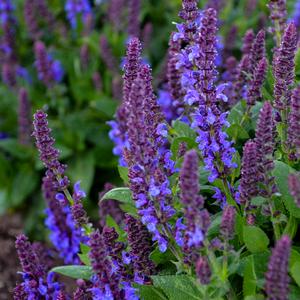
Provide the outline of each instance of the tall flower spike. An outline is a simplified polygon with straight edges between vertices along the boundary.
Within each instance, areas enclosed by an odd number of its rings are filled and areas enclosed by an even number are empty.
[[[180,198],[184,208],[184,222],[185,228],[183,238],[183,249],[189,257],[195,254],[192,252],[198,252],[199,248],[202,246],[205,235],[208,228],[207,223],[205,210],[203,210],[204,200],[200,194],[199,195],[200,190],[198,176],[199,172],[198,171],[198,156],[196,150],[190,150],[185,154],[183,163],[182,168],[180,172],[180,181],[179,181],[181,193],[180,194]],[[193,260],[193,257],[189,258]]]
[[[37,41],[34,46],[35,58],[36,59],[35,64],[36,67],[38,72],[38,76],[41,81],[48,87],[49,87],[53,86],[55,82],[59,82],[62,80],[63,76],[63,70],[61,65],[59,61],[57,60],[53,60],[51,56],[47,53],[47,50],[43,42],[39,41]]]
[[[240,195],[240,202],[246,206],[250,204],[251,198],[257,196],[258,194],[259,170],[258,160],[257,158],[258,152],[256,143],[250,140],[245,144],[243,152],[242,164],[241,171],[241,177],[239,189]]]
[[[293,90],[292,96],[290,110],[288,118],[288,144],[291,149],[292,153],[295,154],[296,158],[300,159],[300,86],[299,86]]]
[[[76,28],[77,24],[78,17],[80,17],[82,22],[85,23],[87,17],[90,16],[91,10],[91,6],[89,0],[67,0],[65,6],[65,10],[67,14],[67,17],[70,23],[72,28]]]
[[[288,184],[290,193],[293,197],[297,206],[300,208],[300,179],[298,175],[294,174],[290,174],[288,178]]]
[[[115,74],[117,74],[119,73],[118,68],[118,64],[115,57],[114,57],[112,53],[111,48],[105,35],[101,35],[100,38],[100,44],[99,42],[101,52],[101,56],[108,69]]]
[[[253,42],[253,44],[250,53],[250,74],[253,75],[256,68],[261,60],[266,57],[265,42],[265,32],[264,30],[260,30],[256,36]]]
[[[130,257],[132,261],[135,275],[135,281],[142,284],[149,280],[149,276],[153,274],[155,268],[154,265],[150,259],[149,256],[152,250],[152,245],[151,238],[145,226],[138,220],[131,216],[127,214],[125,220],[126,225],[125,230],[127,234],[128,243],[130,247]]]
[[[263,58],[258,64],[255,70],[254,69],[253,79],[250,81],[247,93],[246,102],[247,100],[247,105],[250,107],[254,105],[258,99],[262,97],[262,89],[264,81],[266,76],[268,64],[266,58]]]
[[[202,285],[206,285],[210,283],[211,275],[211,271],[207,258],[203,256],[200,256],[196,263],[196,274],[199,280]]]
[[[270,173],[274,167],[273,155],[275,144],[275,126],[274,119],[272,111],[272,106],[270,102],[266,101],[261,109],[257,123],[255,141],[257,145],[257,156],[259,167],[259,171],[263,178],[262,180],[266,187],[269,187],[267,192],[269,195],[275,191],[275,185],[272,177]]]
[[[220,227],[220,232],[225,241],[230,240],[232,239],[234,235],[234,231],[235,221],[236,211],[235,207],[231,206],[226,206],[224,209],[222,216],[222,219]]]
[[[294,23],[289,23],[284,32],[279,49],[276,51],[275,58],[273,61],[273,69],[275,81],[274,90],[274,98],[275,96],[274,104],[275,108],[281,111],[286,111],[288,106],[290,105],[291,97],[291,88],[294,83],[295,73],[295,55],[297,47],[297,30]],[[282,120],[286,122],[288,120]]]
[[[283,235],[280,240],[278,240],[272,252],[268,265],[268,270],[265,276],[265,291],[267,295],[267,300],[287,300],[289,293],[289,285],[288,266],[291,247],[291,240],[287,235]]]
[[[140,35],[140,23],[139,19],[141,2],[140,0],[129,0],[128,3],[128,33],[129,37],[139,37]]]
[[[243,55],[247,55],[250,54],[254,40],[255,36],[254,33],[252,29],[248,29],[250,30],[247,30],[244,36],[243,41],[242,51]]]
[[[287,13],[286,4],[286,0],[270,0],[268,5],[267,5],[270,11],[270,18],[272,21],[274,25],[274,27],[272,31],[276,33],[276,35],[282,33],[284,29],[286,23]],[[279,29],[279,33],[278,31]]]
[[[108,13],[108,17],[111,24],[113,25],[114,29],[115,30],[119,30],[121,29],[122,21],[122,17],[123,11],[125,7],[126,1],[122,0],[112,0],[109,2]]]
[[[18,138],[20,143],[24,145],[30,145],[31,143],[31,134],[32,130],[31,117],[31,107],[26,89],[22,88],[21,88],[19,92],[19,100],[18,121],[19,125]]]

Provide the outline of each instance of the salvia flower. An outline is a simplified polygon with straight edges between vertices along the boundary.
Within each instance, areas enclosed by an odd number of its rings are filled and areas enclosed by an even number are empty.
[[[247,30],[243,38],[243,42],[242,51],[243,55],[246,55],[250,54],[254,40],[255,36],[253,31],[254,30],[251,29]]]
[[[62,80],[64,72],[60,63],[58,60],[53,60],[53,58],[49,55],[45,46],[43,42],[39,41],[37,41],[34,46],[35,58],[36,59],[35,64],[38,73],[38,77],[47,87],[51,87],[54,83],[59,82]]]
[[[285,234],[276,244],[273,250],[268,265],[268,270],[265,276],[266,281],[265,284],[265,291],[267,295],[267,300],[287,300],[289,293],[289,282],[288,269],[289,259],[291,247],[291,242],[290,238]]]
[[[222,219],[220,227],[220,233],[221,233],[224,240],[228,240],[232,239],[234,235],[234,231],[235,221],[236,211],[235,207],[231,206],[226,206],[224,209],[222,216]]]
[[[128,3],[128,33],[129,37],[139,37],[140,33],[140,23],[139,18],[141,2],[140,0],[129,0]]]
[[[126,1],[122,0],[112,0],[109,2],[108,13],[108,18],[110,22],[113,26],[115,30],[120,30],[122,23],[122,15],[125,7]]]
[[[288,184],[290,193],[293,197],[295,200],[295,202],[299,208],[300,206],[300,181],[299,176],[298,176],[295,174],[290,174],[288,178]]]
[[[152,250],[152,246],[151,237],[147,229],[140,221],[133,217],[127,214],[125,220],[126,225],[125,229],[127,233],[128,243],[130,247],[130,258],[132,262],[134,270],[135,276],[135,281],[142,284],[149,280],[149,276],[153,274],[154,270],[154,266],[152,261],[150,260],[149,256]]]
[[[278,24],[280,32],[283,32],[284,29],[287,16],[286,4],[286,0],[270,0],[268,4],[268,7],[270,11],[270,18],[274,24],[273,32],[276,32],[277,30],[276,28],[277,24]]]
[[[105,35],[101,35],[100,40],[100,44],[99,42],[101,52],[101,56],[103,60],[107,66],[108,69],[115,74],[118,74],[118,62],[117,62],[115,57],[113,56],[111,48]]]
[[[83,235],[82,229],[77,227],[73,219],[69,205],[61,203],[56,199],[57,190],[56,189],[56,179],[52,177],[49,174],[43,178],[43,191],[44,197],[47,203],[46,215],[47,215],[45,222],[46,227],[51,231],[49,237],[53,245],[58,252],[60,257],[63,258],[66,264],[79,264],[80,260],[77,254],[80,249],[80,243],[87,243],[87,237]]]
[[[196,274],[200,283],[203,285],[206,285],[210,283],[211,275],[211,269],[208,261],[206,257],[202,256],[200,256],[197,261],[196,264]]]
[[[285,111],[290,104],[291,98],[291,88],[294,82],[295,72],[295,55],[297,47],[297,30],[294,23],[287,24],[287,26],[282,37],[281,43],[279,49],[276,50],[275,57],[273,60],[273,68],[275,81],[274,90],[274,98],[275,96],[274,104],[275,108],[281,111]]]
[[[273,155],[275,144],[275,124],[272,110],[272,106],[270,102],[266,101],[261,109],[257,123],[256,131],[255,142],[257,146],[257,158],[259,167],[259,171],[262,176],[262,181],[267,189],[269,191],[263,191],[269,195],[275,192],[275,188],[274,179],[270,174],[274,167],[274,160]]]
[[[32,130],[31,115],[31,107],[26,89],[22,88],[21,88],[19,92],[19,101],[18,120],[19,126],[18,135],[19,143],[20,143],[24,145],[30,145],[31,143],[31,134]]]
[[[87,17],[90,15],[91,11],[91,6],[89,2],[89,0],[67,0],[65,6],[65,10],[67,14],[67,17],[70,23],[72,28],[76,28],[77,24],[77,20],[79,16],[84,24],[85,22]]]
[[[22,234],[17,237],[15,244],[22,268],[23,272],[21,273],[23,278],[23,282],[15,289],[15,299],[22,294],[26,294],[26,299],[56,299],[62,287],[59,283],[55,282],[54,273],[50,271],[47,276],[45,268],[40,262],[39,259],[32,246],[25,235]]]
[[[260,98],[262,97],[262,89],[263,85],[266,75],[268,65],[267,62],[266,58],[263,58],[258,64],[255,70],[254,71],[253,77],[250,82],[248,88],[246,99],[247,103],[248,106],[252,106],[255,105],[256,101]]]
[[[206,222],[203,217],[206,216],[203,209],[204,201],[203,197],[199,193],[200,191],[198,173],[198,156],[196,150],[191,150],[186,153],[184,157],[184,161],[180,173],[180,198],[184,208],[184,220],[185,228],[183,238],[183,249],[189,256],[193,250],[197,251],[203,244],[203,243],[207,229]]]
[[[265,32],[264,30],[260,30],[256,36],[253,42],[252,47],[250,53],[250,73],[252,77],[260,61],[266,57],[265,42]]]
[[[17,82],[16,65],[9,63],[4,63],[2,66],[2,79],[5,84],[12,89],[16,87]]]
[[[252,197],[258,196],[259,169],[259,164],[257,157],[258,153],[257,144],[253,141],[249,140],[245,145],[243,150],[243,154],[241,172],[241,178],[239,187],[240,197],[240,202],[245,205],[249,204]]]
[[[292,96],[290,110],[288,118],[288,142],[290,149],[291,147],[292,152],[294,152],[297,158],[300,158],[300,86],[299,86],[293,90]]]

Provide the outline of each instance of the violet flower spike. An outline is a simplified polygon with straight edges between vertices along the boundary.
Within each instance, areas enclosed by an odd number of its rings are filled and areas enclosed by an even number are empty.
[[[32,114],[31,111],[31,107],[26,89],[22,88],[21,88],[19,92],[19,103],[18,118],[19,128],[18,135],[19,143],[25,145],[30,145],[31,143],[31,137],[32,127],[31,118]]]
[[[275,246],[272,251],[272,255],[271,256],[268,265],[268,270],[265,276],[265,291],[267,295],[267,300],[288,300],[289,290],[289,285],[288,266],[291,247],[292,243],[290,239],[287,235],[283,235],[280,240],[278,240]]]
[[[140,35],[140,25],[139,16],[140,12],[141,2],[140,0],[129,0],[128,3],[128,34],[130,38],[135,37],[137,37],[137,39]]]
[[[196,264],[196,274],[201,285],[207,285],[210,283],[211,273],[211,269],[207,258],[203,256],[200,256],[197,261]]]
[[[300,179],[298,174],[290,174],[288,178],[288,184],[290,193],[293,197],[297,206],[300,208]]]
[[[232,240],[234,236],[234,231],[235,221],[236,211],[235,207],[231,206],[226,206],[224,209],[222,216],[222,219],[220,227],[220,232],[225,241],[230,240]]]

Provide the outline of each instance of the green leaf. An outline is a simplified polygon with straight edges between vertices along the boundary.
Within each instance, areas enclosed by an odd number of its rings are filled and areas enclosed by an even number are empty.
[[[53,268],[51,271],[57,273],[73,278],[77,279],[81,279],[90,280],[90,279],[93,274],[92,269],[90,266],[74,265],[70,265],[66,266],[61,266]]]
[[[237,139],[248,139],[249,137],[249,135],[247,131],[242,127],[238,124],[233,124],[226,130],[228,135],[232,138]]]
[[[243,293],[244,297],[256,295],[256,284],[257,278],[255,272],[253,256],[251,255],[245,266],[244,274],[243,287]]]
[[[295,170],[286,164],[280,161],[275,161],[275,167],[273,173],[275,177],[275,181],[285,206],[292,216],[297,217],[295,218],[300,218],[300,208],[298,208],[293,197],[290,195],[288,185],[288,175],[296,172]]]
[[[125,167],[119,165],[118,167],[118,171],[121,178],[125,184],[128,184],[129,182],[128,173],[128,169],[129,168]]]
[[[15,157],[19,159],[25,159],[29,158],[32,152],[32,149],[28,147],[22,145],[18,143],[19,142],[15,139],[9,138],[5,139],[0,140],[0,149],[5,151],[14,157]]]
[[[291,269],[291,274],[293,278],[299,287],[300,287],[300,263],[299,261],[295,263],[294,263]]]
[[[137,287],[139,291],[140,299],[145,300],[168,300],[168,299],[160,289],[150,285],[140,285]]]
[[[197,146],[197,142],[196,144],[195,139],[187,137],[177,137],[176,139],[175,137],[171,145],[170,149],[173,155],[172,159],[173,158],[174,160],[177,156],[178,150],[181,143],[185,143],[187,145],[188,149],[196,148]]]
[[[89,254],[83,254],[79,253],[78,255],[81,261],[84,265],[89,266],[91,265],[90,259],[88,255]]]
[[[257,253],[266,250],[269,244],[269,240],[267,235],[265,234],[263,230],[258,227],[254,226],[244,226],[243,229],[243,237],[245,244],[249,251],[253,253]]]
[[[150,255],[150,259],[157,265],[167,263],[173,260],[177,260],[176,259],[173,254],[169,249],[163,253],[157,248],[156,249],[152,251]]]
[[[199,289],[197,284],[194,278],[190,276],[184,275],[167,275],[163,276],[151,276],[154,286],[162,289],[163,292],[167,295],[168,299],[173,300],[178,300],[187,299],[191,300],[196,299],[198,300],[203,298],[203,296]]]
[[[239,101],[231,110],[227,118],[228,122],[231,124],[239,124],[243,117],[245,111],[243,101]]]
[[[196,134],[194,130],[191,129],[189,125],[181,121],[177,120],[172,123],[173,130],[175,131],[175,135],[178,137],[186,137],[190,138],[194,140],[196,138]]]
[[[118,187],[120,188],[115,188],[109,191],[102,197],[100,201],[108,200],[111,199],[116,200],[120,202],[125,204],[129,204],[134,206],[133,200],[132,198],[132,194],[130,189],[126,187]]]

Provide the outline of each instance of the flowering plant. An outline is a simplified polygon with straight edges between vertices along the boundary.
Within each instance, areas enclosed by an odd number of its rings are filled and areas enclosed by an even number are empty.
[[[71,298],[58,278],[60,274],[76,279],[76,289],[73,294],[73,299],[267,299],[300,299],[300,255],[297,234],[300,215],[300,89],[297,76],[300,69],[299,61],[297,22],[287,19],[285,1],[270,1],[268,5],[270,12],[270,41],[263,27],[256,34],[250,29],[245,34],[239,62],[230,49],[224,50],[218,35],[218,29],[223,23],[217,18],[225,4],[220,1],[210,1],[200,10],[196,0],[183,0],[179,16],[180,20],[170,37],[167,59],[166,81],[158,100],[153,89],[152,69],[142,58],[142,44],[138,37],[139,33],[132,19],[123,72],[122,102],[116,112],[109,135],[115,144],[114,153],[119,159],[118,171],[123,181],[122,188],[108,185],[100,197],[100,224],[92,224],[84,208],[85,193],[77,181],[72,188],[67,173],[67,166],[61,163],[45,110],[38,109],[34,115],[33,132],[40,159],[46,170],[43,182],[43,193],[47,204],[46,223],[54,249],[47,254],[51,258],[58,256],[64,261],[64,265],[54,267],[53,262],[45,259],[45,250],[36,249],[23,234],[17,237],[16,246],[22,268],[22,281],[16,285],[14,299],[67,299]],[[42,71],[52,72],[40,78],[52,84],[57,78],[50,67]],[[51,67],[56,62],[50,57],[39,54]],[[37,54],[46,50],[39,42],[35,48]],[[137,9],[139,2],[131,0],[129,9]],[[72,27],[77,25],[74,16],[68,12]],[[84,6],[83,19],[89,12],[89,8]],[[100,42],[105,47],[107,42],[103,37]],[[65,7],[69,10],[73,7],[69,4]]]

